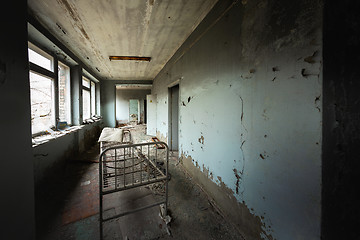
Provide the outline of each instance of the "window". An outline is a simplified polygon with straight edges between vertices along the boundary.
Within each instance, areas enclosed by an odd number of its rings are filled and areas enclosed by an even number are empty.
[[[83,105],[83,119],[90,119],[91,117],[91,98],[90,89],[91,83],[90,85],[90,80],[84,77],[83,78],[82,82],[83,87],[82,91]]]
[[[29,61],[47,70],[52,71],[53,71],[53,58],[48,54],[38,48],[34,45],[30,43],[29,44],[28,53],[29,57]]]
[[[72,104],[70,67],[64,63],[59,61],[56,56],[50,54],[29,42],[28,43],[29,77],[30,86],[31,108],[31,119],[32,133],[34,137],[52,132],[49,130],[61,130],[71,124],[72,115],[71,108]],[[82,94],[83,116],[83,120],[89,119],[96,114],[96,81],[93,77],[89,78],[82,76]]]
[[[67,124],[71,124],[71,102],[70,81],[70,68],[66,65],[60,62],[59,61],[58,68],[58,80],[59,102],[59,121],[63,122],[67,122]]]
[[[95,97],[96,90],[96,86],[95,82],[92,81],[85,77],[83,77],[82,81],[83,107],[83,118],[84,120],[89,119],[92,117],[90,116],[96,115],[96,95]]]
[[[92,115],[96,115],[96,99],[95,96],[96,98],[95,94],[96,96],[95,92],[96,88],[95,86],[96,86],[95,82],[91,81],[91,111]]]
[[[53,66],[53,58],[48,54],[33,45],[34,44],[29,43],[28,53],[29,57],[29,61],[34,65],[30,65],[30,71],[29,76],[30,86],[31,108],[31,116],[32,134],[35,134],[43,132],[50,128],[55,126],[55,94]]]
[[[54,99],[53,95],[54,91],[54,83],[53,79],[46,77],[34,72],[30,72],[30,85],[31,107],[31,114],[32,134],[39,133],[45,131],[51,127],[55,126],[54,103]]]

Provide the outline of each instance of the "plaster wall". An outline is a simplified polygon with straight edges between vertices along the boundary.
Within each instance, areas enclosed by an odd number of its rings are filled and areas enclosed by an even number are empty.
[[[214,199],[224,212],[239,228],[246,239],[320,239],[322,112],[322,1],[262,1],[220,1],[172,58],[154,80],[152,93],[157,95],[157,136],[162,140],[167,141],[168,133],[168,96],[168,87],[178,80],[180,88],[179,129],[179,152],[184,166]]]
[[[116,125],[116,112],[115,108],[116,104],[116,90],[115,85],[116,81],[107,81],[105,80],[100,82],[100,90],[101,108],[101,112],[105,126],[111,127],[115,127]]]
[[[6,14],[0,14],[0,26],[3,32],[0,38],[0,105],[1,111],[0,130],[1,134],[0,147],[1,154],[0,161],[0,176],[1,196],[0,200],[1,208],[1,239],[36,239],[35,228],[34,193],[34,178],[32,158],[31,137],[30,89],[29,82],[27,46],[27,5],[26,1],[9,1],[2,4],[1,8]],[[9,20],[10,15],[16,17]]]
[[[81,129],[76,130],[60,137],[50,140],[50,141],[37,146],[33,147],[33,152],[34,174],[35,184],[38,185],[47,180],[52,178],[52,177],[61,175],[63,169],[67,161],[73,160],[81,153],[85,151],[92,146],[97,140],[100,134],[102,126],[102,120],[94,123],[86,125],[81,126]]]
[[[132,99],[137,99],[139,100],[140,110],[140,122],[144,122],[144,100],[146,100],[146,95],[151,93],[151,90],[131,90],[117,89],[116,92],[116,121],[119,123],[128,123],[129,121],[129,100]]]

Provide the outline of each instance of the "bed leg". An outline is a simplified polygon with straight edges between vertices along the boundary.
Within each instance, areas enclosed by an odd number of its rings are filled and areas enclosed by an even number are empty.
[[[168,213],[168,180],[166,180],[165,187],[166,191],[165,189],[165,217]]]

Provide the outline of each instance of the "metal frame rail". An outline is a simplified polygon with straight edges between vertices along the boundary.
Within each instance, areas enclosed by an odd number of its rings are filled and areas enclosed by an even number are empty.
[[[129,144],[119,144],[116,146],[112,145],[101,152],[99,159],[99,193],[100,197],[99,201],[100,207],[100,216],[99,220],[100,224],[100,239],[103,239],[103,223],[126,215],[159,205],[164,204],[165,208],[165,213],[167,212],[168,194],[168,187],[169,175],[168,170],[169,150],[167,144],[163,142],[147,142],[149,143]],[[163,182],[165,189],[165,199],[152,204],[128,211],[123,212],[110,217],[104,218],[103,211],[103,199],[105,195],[125,190],[152,184]],[[160,155],[158,148],[160,146],[165,146]]]

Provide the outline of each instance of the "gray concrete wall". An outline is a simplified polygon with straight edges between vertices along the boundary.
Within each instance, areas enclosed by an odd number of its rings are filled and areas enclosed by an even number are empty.
[[[150,84],[153,82],[148,80],[137,81],[107,80],[103,80],[100,84],[101,114],[103,118],[105,126],[111,127],[115,127],[116,125],[116,85],[119,84]]]
[[[168,132],[168,87],[179,80],[180,92],[179,129],[179,151],[183,165],[204,188],[220,207],[227,218],[236,224],[246,239],[320,239],[322,110],[322,1],[262,1],[255,1],[239,1],[234,5],[229,1],[220,1],[178,51],[154,80],[152,94],[157,94],[157,136],[167,142]]]
[[[3,31],[0,38],[0,106],[1,110],[0,125],[1,138],[0,143],[0,179],[1,193],[0,202],[1,208],[0,233],[1,239],[36,239],[35,235],[34,186],[34,178],[32,157],[31,136],[30,90],[28,73],[27,48],[27,5],[26,1],[11,1],[7,2],[3,2],[1,7],[2,13],[0,17],[0,26]]]
[[[40,145],[33,147],[34,178],[36,185],[42,184],[42,182],[62,175],[65,165],[67,161],[75,160],[78,155],[92,147],[99,137],[102,127],[102,121],[98,121],[98,122],[86,125],[84,125],[79,129]]]
[[[111,127],[115,127],[116,125],[116,113],[115,109],[116,99],[116,93],[115,82],[117,81],[107,81],[105,80],[100,82],[100,89],[101,109],[101,115],[102,115],[105,126]]]
[[[146,100],[146,95],[151,93],[151,90],[131,90],[117,89],[116,92],[116,121],[119,123],[125,123],[129,122],[129,100],[132,99],[137,99],[139,100],[140,108],[140,122],[143,123],[144,121],[144,100]]]

